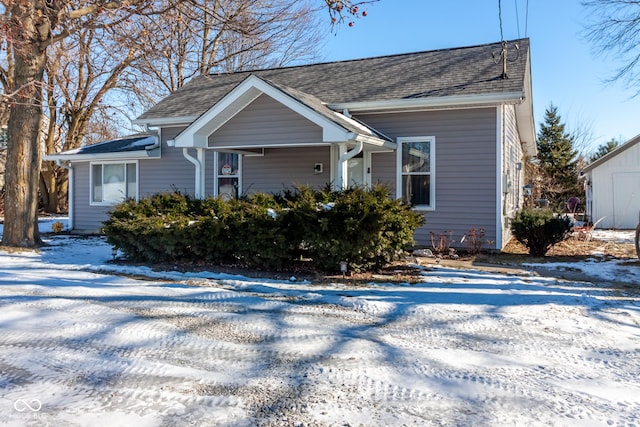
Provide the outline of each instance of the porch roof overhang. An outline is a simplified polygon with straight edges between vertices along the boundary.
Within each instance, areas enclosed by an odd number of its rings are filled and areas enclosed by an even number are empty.
[[[43,159],[49,161],[81,161],[102,160],[106,161],[113,160],[136,160],[160,157],[160,148],[157,135],[152,135],[144,134],[130,136],[107,141],[57,153],[43,156]]]
[[[208,141],[211,135],[260,96],[266,95],[318,126],[322,129],[322,140],[317,143],[328,144],[362,141],[367,144],[394,150],[397,146],[393,140],[360,122],[331,109],[319,99],[313,96],[291,88],[268,81],[254,75],[250,75],[228,93],[218,102],[194,121],[172,141],[171,145],[184,148],[210,148]],[[244,147],[236,146],[229,149],[242,150]]]

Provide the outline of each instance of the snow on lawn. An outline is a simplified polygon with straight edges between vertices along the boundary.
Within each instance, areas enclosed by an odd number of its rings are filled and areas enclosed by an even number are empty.
[[[252,426],[257,425],[290,426],[593,425],[640,425],[640,291],[627,287],[611,289],[607,281],[638,283],[635,276],[612,275],[597,283],[576,283],[535,276],[518,276],[440,267],[425,269],[422,284],[375,284],[355,287],[342,283],[321,286],[309,283],[254,279],[211,272],[184,274],[109,264],[111,249],[102,239],[61,236],[48,237],[49,245],[38,252],[0,252],[0,425],[24,426]],[[135,279],[122,273],[148,277]]]
[[[539,268],[562,271],[578,271],[597,280],[601,280],[605,282],[612,282],[627,283],[640,286],[640,265],[637,259],[617,259],[605,261],[602,259],[604,247],[607,242],[629,244],[634,244],[635,240],[635,230],[594,230],[592,237],[593,240],[602,241],[603,245],[601,250],[596,249],[592,257],[582,262],[529,263],[524,266],[534,269]]]

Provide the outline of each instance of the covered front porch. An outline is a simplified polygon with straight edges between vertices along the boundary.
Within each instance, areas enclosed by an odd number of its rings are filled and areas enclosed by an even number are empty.
[[[195,197],[200,198],[210,195],[228,198],[236,198],[242,195],[260,192],[265,193],[276,193],[292,186],[307,186],[318,188],[328,185],[335,189],[342,189],[355,186],[369,186],[373,183],[372,176],[371,155],[380,150],[355,144],[345,144],[345,148],[337,144],[280,148],[268,147],[255,152],[237,151],[221,151],[210,149],[183,149],[183,155],[194,165]]]
[[[214,106],[173,139],[167,142],[169,146],[182,148],[182,155],[194,165],[195,196],[200,198],[206,195],[233,197],[252,192],[278,192],[291,185],[309,185],[317,187],[329,184],[338,189],[356,185],[370,185],[372,178],[371,154],[381,152],[393,152],[397,145],[389,138],[350,117],[347,111],[335,112],[316,98],[292,89],[278,86],[255,76],[250,76]],[[208,166],[213,168],[213,173],[207,171]]]

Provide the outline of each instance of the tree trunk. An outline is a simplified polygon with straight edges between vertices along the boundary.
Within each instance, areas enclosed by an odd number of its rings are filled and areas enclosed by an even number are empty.
[[[43,207],[45,212],[53,214],[59,213],[58,207],[59,203],[59,196],[65,196],[60,194],[60,190],[58,187],[58,180],[56,168],[52,162],[47,167],[43,167],[41,171],[41,180],[40,191],[43,201]]]
[[[8,124],[8,138],[6,172],[5,218],[2,245],[17,247],[35,247],[41,244],[38,228],[38,192],[41,155],[40,132],[42,113],[42,97],[43,77],[46,61],[46,48],[41,38],[47,38],[49,33],[45,28],[48,24],[38,19],[35,10],[35,1],[31,1],[26,8],[24,2],[15,2],[11,12],[15,24],[13,52],[15,62],[14,77],[14,96],[11,101],[11,111]]]
[[[6,169],[5,219],[2,245],[18,247],[35,247],[41,243],[37,226],[38,202],[38,192],[40,160],[39,134],[41,115],[37,106],[16,104],[10,117],[8,128],[8,143]]]
[[[39,191],[38,189],[40,203],[39,205],[43,207],[45,212],[50,213],[54,213],[47,210],[50,202],[49,198],[49,194],[46,181],[44,172],[41,167],[39,178]]]
[[[67,170],[62,170],[57,179],[57,200],[58,204],[57,211],[59,213],[68,213],[68,187],[69,183],[68,178],[69,175]]]

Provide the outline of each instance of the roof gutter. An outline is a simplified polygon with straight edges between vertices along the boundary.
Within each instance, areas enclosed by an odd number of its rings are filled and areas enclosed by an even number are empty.
[[[343,103],[329,104],[328,107],[337,111],[348,110],[352,113],[357,112],[387,112],[393,110],[422,109],[431,109],[461,106],[469,107],[474,106],[500,104],[518,104],[523,102],[525,98],[524,92],[519,91],[517,92],[511,92],[487,94],[475,95],[465,95],[438,97],[416,98],[394,100],[380,101],[349,102]]]
[[[172,126],[189,125],[194,121],[200,116],[179,116],[175,117],[160,117],[152,118],[144,119],[146,118],[132,120],[133,124],[145,126],[160,126],[167,127]]]
[[[69,154],[47,155],[43,157],[44,160],[53,161],[59,161],[57,160],[65,161],[88,160],[120,160],[124,159],[129,160],[137,160],[150,158],[150,156],[145,149],[141,150],[113,153],[89,154]]]
[[[397,149],[397,144],[393,142],[384,140],[380,138],[374,136],[370,136],[361,134],[351,133],[349,139],[358,142],[362,142],[370,145],[392,149]]]

